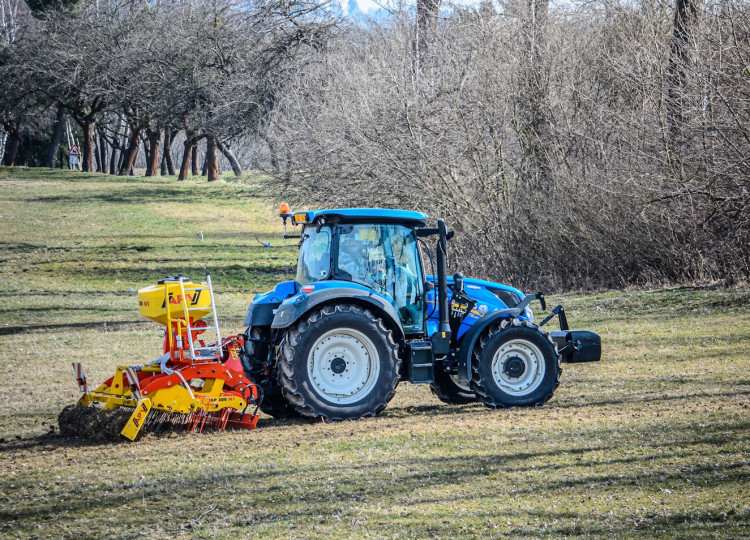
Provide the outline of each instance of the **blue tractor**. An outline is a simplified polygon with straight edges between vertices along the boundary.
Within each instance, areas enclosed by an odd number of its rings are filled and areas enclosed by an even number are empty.
[[[558,306],[537,323],[528,304],[537,300],[546,311],[545,300],[541,293],[529,295],[506,285],[463,277],[459,272],[448,278],[446,267],[447,241],[453,236],[440,218],[435,228],[427,226],[428,215],[414,211],[375,209],[335,209],[292,212],[282,204],[285,237],[301,239],[296,279],[279,283],[272,291],[255,296],[247,311],[245,344],[240,356],[247,376],[264,391],[260,409],[276,418],[305,417],[332,420],[354,419],[377,415],[386,407],[400,381],[429,384],[434,394],[445,403],[458,404],[479,401],[492,408],[541,405],[550,399],[559,384],[560,362],[599,361],[601,354],[600,336],[590,331],[569,330],[563,306]],[[287,220],[301,228],[301,235],[287,235]],[[556,316],[561,329],[548,332],[543,327]],[[434,259],[427,239],[436,237]]]

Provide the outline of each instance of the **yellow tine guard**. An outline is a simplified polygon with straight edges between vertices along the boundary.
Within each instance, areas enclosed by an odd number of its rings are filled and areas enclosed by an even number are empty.
[[[137,404],[133,413],[128,420],[120,434],[132,441],[134,441],[145,421],[148,414],[151,409],[151,402],[149,398],[142,398]]]

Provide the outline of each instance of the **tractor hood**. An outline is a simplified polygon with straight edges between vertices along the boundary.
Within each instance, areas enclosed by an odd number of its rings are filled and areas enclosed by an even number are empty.
[[[465,294],[477,303],[467,315],[460,327],[457,337],[459,339],[475,324],[486,316],[498,311],[516,307],[526,295],[518,289],[503,284],[470,278],[463,278]],[[438,330],[438,322],[436,316],[436,311],[433,307],[435,300],[435,291],[429,291],[427,295],[428,311],[431,315],[427,322],[427,332],[429,336]],[[527,306],[520,318],[533,322],[534,318],[532,310]],[[453,277],[447,277],[447,284],[450,290],[454,283]],[[427,280],[437,284],[437,277],[429,274]]]
[[[491,297],[485,297],[494,304],[499,299],[502,303],[501,309],[514,307],[526,296],[523,292],[513,287],[503,284],[477,279],[463,277],[465,293],[480,303],[486,292],[490,292]],[[437,284],[437,277],[432,275],[426,275],[427,280],[433,283]],[[452,276],[447,276],[447,283],[451,288],[454,284],[454,280]]]

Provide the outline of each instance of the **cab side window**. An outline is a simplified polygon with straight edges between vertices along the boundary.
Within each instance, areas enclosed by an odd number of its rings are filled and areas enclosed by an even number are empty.
[[[303,233],[303,238],[300,247],[299,261],[297,270],[296,281],[301,285],[308,283],[325,279],[329,276],[330,268],[331,240],[331,230],[327,227],[323,227],[318,230],[314,227],[307,227]]]

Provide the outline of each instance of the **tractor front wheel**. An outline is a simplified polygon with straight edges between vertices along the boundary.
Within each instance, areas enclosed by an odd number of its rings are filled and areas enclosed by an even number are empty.
[[[541,405],[550,400],[559,384],[559,376],[561,372],[559,356],[547,333],[531,323],[515,325],[506,320],[502,325],[495,326],[483,334],[473,354],[472,369],[473,378],[472,387],[481,401],[486,405],[492,408]]]
[[[394,395],[399,379],[400,362],[391,330],[371,312],[356,305],[345,304],[334,306],[326,306],[314,312],[291,328],[282,342],[278,373],[279,381],[286,399],[303,416],[333,420],[354,419],[376,415],[383,410]]]

